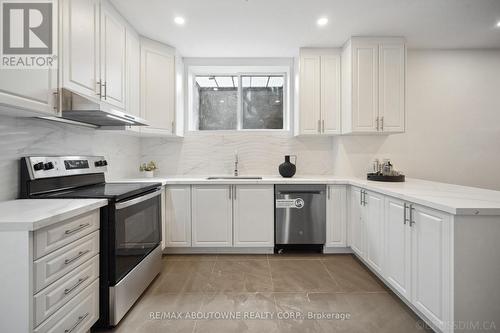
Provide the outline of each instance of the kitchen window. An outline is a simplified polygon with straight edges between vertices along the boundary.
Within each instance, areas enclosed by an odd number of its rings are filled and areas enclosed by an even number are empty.
[[[246,73],[225,74],[201,74],[193,75],[192,85],[192,109],[191,113],[192,117],[191,126],[191,131],[237,131],[260,130],[287,130],[286,119],[286,73],[260,73],[256,74]]]

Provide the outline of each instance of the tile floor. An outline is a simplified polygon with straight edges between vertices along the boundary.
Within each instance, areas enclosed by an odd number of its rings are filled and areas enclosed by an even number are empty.
[[[164,265],[161,273],[118,326],[112,332],[118,333],[195,332],[241,332],[351,332],[355,333],[382,332],[393,333],[426,332],[420,326],[421,320],[413,313],[353,256],[349,255],[170,255],[163,258]],[[220,319],[213,316],[244,315],[252,314],[261,318]],[[347,319],[331,318],[306,318],[310,314],[317,316],[351,316]]]

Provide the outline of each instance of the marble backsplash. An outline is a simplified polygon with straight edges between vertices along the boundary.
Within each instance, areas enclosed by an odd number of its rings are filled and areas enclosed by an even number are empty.
[[[37,155],[105,155],[109,162],[108,176],[114,178],[135,177],[139,176],[138,170],[140,151],[140,139],[134,137],[121,134],[106,132],[78,126],[69,125],[32,118],[15,118],[0,116],[0,201],[14,199],[18,196],[19,186],[19,159],[24,156]]]
[[[284,160],[284,155],[297,155],[297,175],[323,175],[332,174],[334,154],[333,147],[333,139],[326,137],[293,137],[284,133],[253,133],[205,134],[201,133],[191,134],[180,140],[150,138],[141,140],[141,160],[145,162],[152,160],[157,162],[159,169],[156,174],[163,176],[176,175],[217,175],[232,174],[234,170],[234,152],[238,151],[240,175],[278,175],[278,167]]]

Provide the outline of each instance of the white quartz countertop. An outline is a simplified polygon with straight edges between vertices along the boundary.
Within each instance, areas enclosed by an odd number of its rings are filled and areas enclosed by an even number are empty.
[[[403,183],[396,183],[369,181],[361,178],[336,176],[296,176],[292,178],[285,178],[278,176],[262,176],[262,179],[224,179],[208,180],[206,176],[194,176],[190,177],[182,176],[130,179],[121,179],[116,181],[160,182],[164,185],[187,184],[327,184],[352,185],[401,199],[412,203],[419,204],[456,215],[500,215],[500,191],[435,182],[409,178]]]
[[[34,231],[77,216],[93,210],[98,209],[108,204],[107,199],[21,199],[9,201],[0,202],[0,231]]]

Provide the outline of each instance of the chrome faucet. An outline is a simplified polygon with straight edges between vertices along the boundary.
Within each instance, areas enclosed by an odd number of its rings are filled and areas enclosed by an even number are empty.
[[[234,158],[234,176],[238,176],[238,164],[239,160],[238,157],[238,153],[239,152],[235,151]]]

